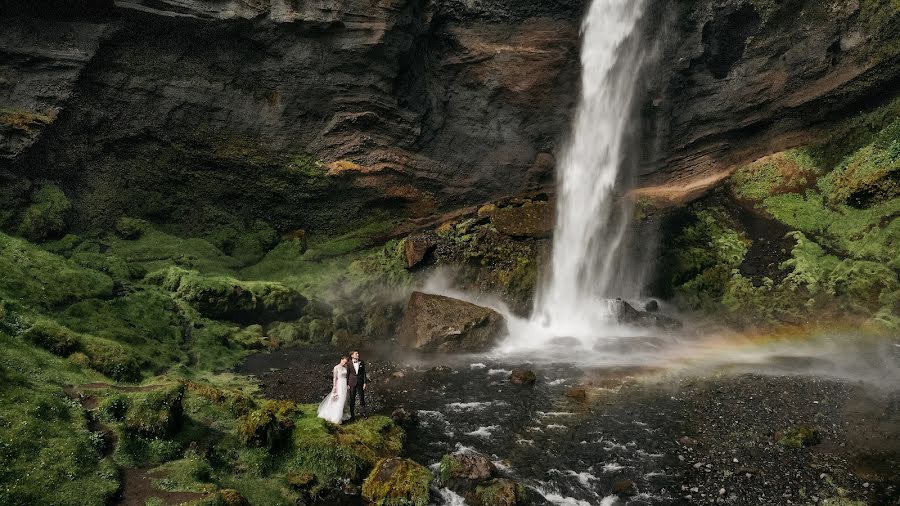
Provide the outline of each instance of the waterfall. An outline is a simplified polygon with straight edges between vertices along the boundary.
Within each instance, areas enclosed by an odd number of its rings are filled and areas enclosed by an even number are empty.
[[[550,269],[537,296],[528,334],[549,337],[560,336],[592,338],[615,328],[609,306],[610,297],[635,297],[638,288],[624,259],[628,256],[624,246],[630,210],[615,194],[623,161],[624,142],[631,119],[634,94],[644,57],[644,49],[636,34],[638,22],[643,14],[644,0],[593,0],[583,22],[581,57],[582,71],[580,96],[568,143],[562,152],[557,169],[557,218]]]

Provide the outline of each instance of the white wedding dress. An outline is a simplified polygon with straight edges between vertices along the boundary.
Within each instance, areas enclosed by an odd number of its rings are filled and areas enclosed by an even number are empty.
[[[327,395],[320,404],[318,410],[318,417],[322,418],[336,424],[340,424],[344,418],[344,410],[348,395],[347,372],[346,366],[336,365],[333,370],[333,389]]]

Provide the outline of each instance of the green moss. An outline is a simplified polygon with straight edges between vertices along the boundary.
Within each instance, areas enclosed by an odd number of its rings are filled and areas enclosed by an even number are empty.
[[[93,442],[97,437],[88,429],[82,408],[64,395],[62,385],[80,383],[94,379],[94,375],[23,341],[0,332],[0,382],[0,459],[4,463],[0,468],[0,504],[57,504],[64,505],[103,504],[111,500],[118,487],[118,474],[113,465],[104,459]]]
[[[249,446],[272,448],[285,440],[291,432],[294,426],[294,416],[297,411],[297,406],[293,402],[269,400],[265,402],[258,408],[246,414],[239,420],[238,433],[243,443]]]
[[[883,202],[900,196],[900,117],[875,135],[870,143],[862,147],[847,157],[819,183],[819,188],[827,198],[828,203],[833,205],[848,204],[857,207],[867,207],[873,203]]]
[[[145,391],[140,391],[129,395],[129,406],[124,419],[126,429],[132,433],[147,437],[163,437],[172,435],[181,427],[183,410],[182,403],[185,389],[183,384],[178,383],[168,386],[154,387]]]
[[[445,454],[442,458],[439,469],[439,474],[442,482],[447,483],[455,476],[459,469],[459,463],[454,454]]]
[[[69,329],[64,327],[53,321],[45,319],[38,319],[23,335],[24,338],[40,347],[45,349],[56,355],[65,357],[78,350],[80,346],[79,338]]]
[[[721,209],[713,209],[709,210],[696,208],[693,214],[693,222],[685,228],[673,246],[674,255],[671,274],[675,297],[680,305],[697,310],[712,310],[725,294],[735,271],[742,262],[749,248],[749,241],[735,229]]]
[[[380,458],[399,455],[403,449],[404,431],[392,421],[389,417],[377,415],[368,418],[359,423],[348,424],[340,429],[337,434],[337,440],[339,444],[359,457],[370,465],[374,465]]]
[[[211,318],[241,321],[257,318],[287,318],[299,316],[299,312],[306,303],[306,299],[296,291],[279,283],[267,282],[244,282],[230,277],[205,275],[177,267],[171,267],[146,276],[146,280],[174,293],[181,299],[189,303],[203,315]]]
[[[429,501],[429,489],[432,478],[431,473],[424,467],[408,459],[386,458],[378,462],[363,484],[362,493],[364,499],[379,506],[426,506]]]
[[[241,262],[229,256],[205,240],[197,238],[182,238],[148,227],[140,237],[132,239],[110,238],[108,253],[123,259],[130,265],[136,265],[148,272],[159,270],[174,265],[189,269],[194,269],[204,273],[231,275]]]
[[[183,359],[181,323],[176,303],[164,292],[154,287],[149,287],[144,290],[107,300],[92,299],[73,304],[63,311],[60,320],[74,330],[129,345],[135,354],[155,371],[160,371]]]
[[[779,445],[796,449],[812,446],[820,443],[822,438],[820,433],[816,428],[806,425],[802,425],[787,430],[778,437],[776,441]]]
[[[108,297],[112,290],[112,281],[107,275],[81,267],[61,257],[44,251],[22,240],[0,234],[0,270],[4,275],[0,277],[0,294],[4,294],[10,298],[31,306],[50,308],[89,298]]]
[[[60,234],[66,229],[66,218],[71,209],[71,203],[63,191],[55,185],[48,183],[44,183],[35,190],[31,197],[31,204],[23,212],[18,229],[18,233],[33,241],[40,241]]]
[[[513,506],[525,503],[526,493],[524,487],[508,479],[499,478],[477,486],[474,492],[475,502],[482,506]]]
[[[88,358],[89,364],[91,368],[117,381],[136,382],[141,378],[141,364],[127,347],[104,339],[92,337],[82,337],[84,352]]]
[[[189,451],[187,456],[181,459],[166,463],[151,470],[148,475],[156,477],[153,481],[154,485],[163,490],[172,491],[204,493],[214,492],[216,486],[210,482],[213,470],[208,461],[195,453]]]
[[[729,179],[729,184],[735,194],[740,198],[755,201],[760,201],[772,195],[791,192],[796,189],[805,187],[811,184],[817,176],[817,169],[814,161],[805,150],[797,149],[771,155],[739,168]]]
[[[777,219],[813,238],[817,242],[850,258],[875,260],[883,262],[895,269],[900,269],[900,257],[896,253],[900,247],[900,198],[895,198],[866,209],[856,209],[845,205],[834,208],[826,206],[821,195],[814,192],[809,192],[803,196],[794,194],[769,197],[764,202],[765,209]]]
[[[233,225],[229,225],[217,228],[205,236],[206,240],[223,252],[236,260],[241,265],[249,265],[257,262],[278,243],[279,238],[277,232],[265,222],[258,220],[248,227],[241,227]]]
[[[146,221],[140,219],[128,217],[121,217],[116,222],[114,228],[117,235],[123,239],[128,240],[132,240],[140,238],[150,227]]]

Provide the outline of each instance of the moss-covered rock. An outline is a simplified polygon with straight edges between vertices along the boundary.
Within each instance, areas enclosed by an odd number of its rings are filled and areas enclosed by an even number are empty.
[[[364,499],[379,506],[426,506],[429,502],[429,487],[433,478],[428,469],[411,460],[393,457],[380,460],[366,479],[362,488],[362,495]]]
[[[140,219],[123,216],[116,221],[114,228],[114,230],[119,237],[128,240],[138,239],[148,230],[149,226],[147,222]]]
[[[527,504],[527,495],[524,486],[508,479],[502,478],[497,478],[482,484],[479,484],[472,493],[466,495],[467,502],[477,506],[513,506]]]
[[[497,469],[488,457],[479,453],[467,452],[459,452],[457,453],[444,455],[440,463],[439,474],[442,485],[464,495],[474,490],[475,486],[496,476]]]
[[[546,201],[528,201],[521,205],[501,207],[489,213],[491,224],[502,234],[513,237],[531,237],[538,238],[549,237],[555,224],[555,215],[553,205]]]
[[[79,340],[75,333],[53,321],[44,319],[39,319],[23,334],[24,338],[56,355],[65,357],[78,350],[80,346]]]
[[[33,241],[39,241],[61,235],[66,229],[66,218],[72,207],[68,198],[60,188],[50,183],[43,183],[32,192],[31,203],[22,214],[18,229],[18,233]]]
[[[99,338],[90,338],[84,342],[83,349],[88,358],[90,367],[117,381],[132,382],[138,381],[142,375],[142,368],[140,362],[128,348],[120,344]]]
[[[215,319],[222,319],[251,322],[298,317],[307,301],[300,293],[279,283],[269,282],[246,282],[224,276],[203,275],[198,272],[176,267],[171,267],[148,275],[146,280],[174,293],[180,298],[193,306],[203,315]]]
[[[179,383],[171,385],[151,388],[129,394],[129,405],[124,418],[125,428],[132,433],[146,437],[165,437],[173,435],[181,426],[182,422],[183,408],[182,402],[184,397],[185,388],[183,384]]]
[[[397,333],[398,340],[402,345],[412,348],[430,351],[481,351],[491,347],[507,332],[505,318],[494,310],[459,300],[444,296],[414,292],[410,297]]]
[[[775,434],[775,440],[777,444],[790,448],[797,449],[816,445],[822,441],[822,437],[820,431],[814,427],[807,425],[800,425]]]
[[[261,406],[249,412],[240,419],[238,426],[238,433],[244,445],[270,448],[286,440],[294,427],[294,416],[298,413],[298,408],[295,403],[288,401],[267,400],[263,402]]]

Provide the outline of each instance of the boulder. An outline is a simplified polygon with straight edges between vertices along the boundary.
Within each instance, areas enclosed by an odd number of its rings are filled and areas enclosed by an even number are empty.
[[[428,469],[411,460],[394,457],[379,460],[364,482],[362,488],[362,495],[365,500],[375,504],[383,505],[426,506],[429,502],[429,487],[433,478]]]
[[[512,506],[528,504],[525,488],[521,485],[511,480],[504,478],[497,478],[476,487],[474,492],[470,493],[465,496],[467,502],[476,506]]]
[[[585,388],[581,387],[572,387],[566,391],[564,395],[569,398],[579,402],[583,402],[587,400],[587,392]]]
[[[405,408],[401,407],[394,410],[391,414],[391,419],[398,425],[404,428],[411,428],[418,424],[418,415],[416,411],[412,410],[408,410]]]
[[[640,311],[620,298],[618,298],[609,302],[611,312],[614,316],[617,322],[624,325],[628,325],[646,327],[655,327],[666,330],[671,330],[681,328],[682,324],[679,320],[668,316],[648,311]]]
[[[434,250],[438,243],[438,236],[434,233],[425,232],[408,236],[403,245],[407,268],[411,269],[422,263],[426,258],[428,254]]]
[[[414,292],[410,297],[398,329],[397,339],[403,346],[424,351],[484,351],[492,347],[500,337],[506,334],[507,330],[505,318],[494,310],[445,296]]]
[[[626,479],[618,479],[613,482],[611,490],[613,494],[623,497],[631,496],[635,494],[635,486],[632,480]]]
[[[549,202],[543,201],[533,202],[529,201],[518,207],[505,207],[495,210],[491,215],[491,224],[502,234],[514,237],[525,237],[542,238],[549,237],[555,224],[555,216],[553,207]]]
[[[466,494],[474,489],[477,484],[488,480],[496,476],[497,470],[495,466],[488,457],[482,454],[473,452],[459,452],[443,456],[440,466],[440,477],[443,485],[461,494]]]
[[[534,372],[530,370],[526,369],[516,369],[511,372],[509,379],[511,383],[518,385],[527,386],[531,386],[535,384],[536,380],[536,376]]]

